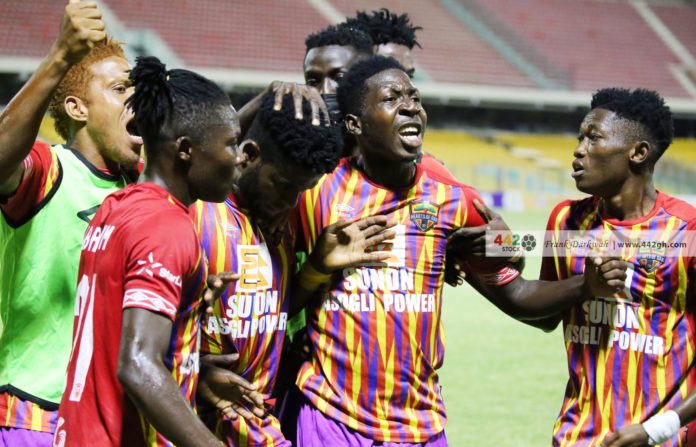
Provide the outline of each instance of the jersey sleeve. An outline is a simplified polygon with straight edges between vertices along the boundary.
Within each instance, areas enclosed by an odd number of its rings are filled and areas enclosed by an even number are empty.
[[[497,259],[493,258],[485,259],[470,259],[463,263],[462,267],[466,274],[474,275],[485,284],[490,286],[499,287],[508,284],[520,276],[520,271],[508,263],[506,259],[502,258]],[[464,218],[460,226],[467,227],[474,227],[484,225],[486,222],[474,205],[475,200],[485,205],[484,201],[474,188],[463,186],[464,190],[465,200],[463,204],[464,211],[462,214]]]
[[[298,206],[295,207],[293,219],[296,231],[295,246],[297,252],[309,253],[316,243],[319,231],[318,226],[321,216],[317,204],[319,200],[320,187],[318,186],[305,191],[301,194],[298,202]]]
[[[123,308],[139,308],[149,310],[167,317],[173,321],[178,311],[182,296],[182,282],[195,271],[200,255],[200,248],[190,220],[182,214],[150,212],[150,219],[139,219],[133,224],[138,226],[128,232],[129,236],[126,240],[126,266]]]
[[[22,178],[16,191],[0,203],[0,208],[11,223],[20,223],[26,220],[39,210],[42,203],[51,193],[59,180],[60,166],[56,153],[45,143],[37,141],[23,162],[23,171]]]
[[[549,253],[544,252],[541,265],[539,279],[547,281],[556,281],[560,279],[557,266],[562,261],[561,254],[557,249],[553,249],[553,256],[549,256]],[[561,222],[559,218],[560,216],[561,210],[569,205],[569,201],[564,201],[557,205],[552,211],[549,217],[546,227],[545,238],[543,246],[547,246],[547,242],[553,242],[554,236],[557,232],[561,230]]]

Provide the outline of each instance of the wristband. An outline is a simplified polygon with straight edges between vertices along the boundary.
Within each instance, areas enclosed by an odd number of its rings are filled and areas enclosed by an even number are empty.
[[[299,285],[306,290],[312,290],[316,289],[319,285],[324,284],[330,282],[332,274],[323,273],[319,272],[308,260],[303,267],[300,273],[299,281]]]
[[[656,445],[661,444],[668,440],[677,434],[681,426],[681,422],[678,414],[674,410],[670,410],[663,413],[657,414],[645,421],[642,425],[649,438],[649,445]]]

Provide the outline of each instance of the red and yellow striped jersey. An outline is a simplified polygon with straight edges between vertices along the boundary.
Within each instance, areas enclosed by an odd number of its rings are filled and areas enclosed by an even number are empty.
[[[360,218],[383,214],[397,222],[395,239],[389,245],[379,248],[393,251],[387,266],[367,266],[346,269],[336,276],[322,305],[308,313],[308,330],[314,349],[313,359],[302,366],[296,383],[314,406],[328,416],[377,441],[420,443],[443,431],[446,418],[445,409],[440,392],[437,370],[443,363],[445,341],[441,325],[441,294],[443,289],[446,238],[450,232],[463,226],[481,225],[483,221],[473,206],[473,198],[481,200],[472,188],[445,179],[418,165],[413,186],[401,189],[388,189],[371,182],[351,160],[344,158],[334,172],[323,177],[314,188],[304,193],[299,204],[300,220],[309,252],[325,227],[341,219]],[[488,265],[492,270],[483,273],[502,270],[500,265]],[[506,282],[514,279],[516,275],[506,276]]]
[[[282,240],[277,246],[269,246],[258,227],[253,222],[247,211],[240,208],[231,195],[224,203],[197,202],[191,209],[195,227],[209,261],[210,274],[232,271],[241,276],[224,291],[216,305],[214,316],[209,318],[204,330],[202,351],[214,354],[239,352],[240,357],[234,372],[257,386],[259,391],[269,403],[278,371],[287,322],[289,302],[287,296],[294,263],[294,237],[289,227]],[[220,432],[229,446],[276,447],[285,441],[280,429],[280,423],[272,414],[263,419],[246,420],[240,417],[233,421],[223,420]]]
[[[625,290],[610,297],[595,297],[573,307],[563,314],[564,335],[567,352],[569,378],[561,411],[554,428],[553,446],[599,446],[607,434],[623,426],[643,422],[652,415],[674,408],[696,385],[694,358],[696,347],[695,311],[696,307],[696,264],[684,249],[660,248],[658,242],[682,242],[696,226],[696,209],[678,199],[659,193],[653,210],[644,217],[629,221],[618,221],[603,214],[600,198],[592,197],[577,201],[565,201],[556,206],[548,221],[547,240],[562,238],[563,231],[592,232],[603,239],[618,235],[623,240],[639,237],[644,246],[620,248],[621,258],[630,263]],[[541,280],[564,279],[584,272],[584,258],[556,247],[553,257],[544,257],[542,264]],[[678,435],[662,446],[685,446],[686,430],[682,429]]]

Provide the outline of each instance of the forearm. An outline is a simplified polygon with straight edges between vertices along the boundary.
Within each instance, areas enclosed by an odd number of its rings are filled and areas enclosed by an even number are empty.
[[[152,361],[143,355],[133,361],[125,364],[123,368],[119,368],[119,378],[126,392],[138,409],[154,427],[157,431],[174,444],[181,447],[186,446],[220,446],[221,444],[194,413],[188,402],[184,398],[170,372],[161,361]]]
[[[301,309],[305,308],[312,298],[314,298],[331,282],[331,275],[321,272],[314,267],[311,256],[310,257],[293,279],[293,291],[290,303],[289,318],[298,313]]]
[[[243,106],[238,112],[238,118],[240,123],[241,133],[241,137],[244,138],[252,124],[256,115],[260,109],[264,96],[271,91],[269,86]]]
[[[18,182],[17,172],[20,168],[24,159],[30,151],[37,136],[40,125],[51,98],[62,79],[69,69],[69,65],[65,60],[65,56],[61,50],[54,48],[42,62],[30,79],[10,102],[0,116],[0,179],[4,179],[0,185],[0,192],[5,193],[11,192],[16,186],[10,183]]]
[[[530,281],[520,277],[502,287],[486,287],[490,295],[485,295],[492,303],[509,315],[519,320],[531,320],[552,317],[558,318],[557,315],[574,305],[589,297],[583,276],[576,276],[562,281]],[[541,325],[542,330],[549,325]]]

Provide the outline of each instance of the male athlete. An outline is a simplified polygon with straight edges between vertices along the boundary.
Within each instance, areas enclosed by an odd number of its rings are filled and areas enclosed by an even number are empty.
[[[281,111],[274,111],[274,94],[267,93],[241,147],[242,159],[234,193],[222,204],[199,202],[190,210],[210,264],[210,272],[233,271],[239,273],[240,279],[224,291],[215,308],[214,316],[207,321],[203,350],[217,355],[235,352],[240,355],[233,370],[251,382],[262,395],[268,408],[273,408],[274,400],[271,396],[278,371],[288,317],[292,308],[302,307],[302,303],[290,301],[290,280],[295,269],[295,230],[286,219],[281,228],[274,228],[279,215],[286,215],[295,207],[300,193],[316,184],[321,175],[332,171],[338,163],[342,147],[341,131],[335,126],[311,125],[309,104],[305,101],[304,120],[295,119],[291,98],[286,95]],[[279,421],[271,414],[265,417],[225,418],[218,422],[220,434],[228,446],[291,446],[281,433]],[[327,228],[322,249],[318,250],[311,262],[333,270],[380,258],[379,253],[365,253],[364,248],[383,239],[366,237],[350,263],[336,259],[350,254],[351,247],[334,244],[342,228]],[[243,405],[232,405],[233,412],[247,410]],[[361,228],[370,232],[367,224]]]
[[[0,116],[0,245],[0,317],[4,326],[0,340],[0,445],[51,445],[70,349],[78,264],[83,235],[98,206],[107,195],[126,185],[123,172],[137,165],[142,139],[129,133],[132,114],[123,104],[132,92],[128,78],[130,67],[119,44],[107,40],[100,12],[92,2],[71,1],[66,7],[58,38],[37,70]],[[68,143],[52,147],[35,141],[41,121],[48,108],[55,121],[57,130]]]
[[[552,242],[567,232],[592,235],[595,240],[643,241],[639,246],[622,248],[618,254],[631,265],[625,289],[619,293],[594,296],[592,300],[577,305],[544,322],[547,330],[554,329],[562,319],[568,356],[569,379],[560,413],[553,431],[553,446],[683,446],[693,434],[681,428],[696,417],[694,354],[696,347],[696,268],[693,232],[696,228],[696,208],[655,189],[653,181],[654,166],[673,140],[672,114],[659,95],[654,91],[610,88],[598,91],[592,98],[591,109],[581,123],[572,174],[578,190],[592,195],[584,200],[560,202],[552,211],[547,227]],[[556,249],[551,257],[543,258],[541,280],[558,280],[582,273],[584,263],[577,252]],[[670,248],[667,243],[687,243],[686,248]]]
[[[441,303],[447,235],[459,227],[483,224],[472,203],[478,196],[473,189],[434,174],[417,163],[427,119],[417,91],[402,66],[392,59],[378,56],[356,63],[339,84],[338,99],[347,128],[358,140],[361,156],[342,160],[338,167],[302,196],[300,210],[302,229],[310,254],[322,229],[341,219],[381,214],[396,222],[394,239],[385,249],[391,252],[387,267],[376,264],[342,270],[340,278],[332,278],[324,302],[309,312],[308,325],[314,355],[301,369],[296,383],[305,397],[298,423],[298,445],[307,446],[443,446],[448,444],[443,430],[446,417],[436,374],[445,356],[441,331]],[[538,317],[550,315],[595,293],[607,293],[622,285],[625,274],[616,261],[596,259],[597,268],[588,268],[585,275],[558,282],[524,281],[515,269],[493,261],[469,262],[467,266],[483,284],[488,297],[502,308],[517,309]]]
[[[364,11],[357,12],[355,18],[349,18],[344,22],[347,26],[360,29],[369,34],[372,39],[374,47],[374,54],[394,58],[405,68],[408,75],[413,78],[415,72],[415,65],[412,54],[412,50],[416,46],[421,47],[416,38],[416,31],[423,29],[410,23],[410,17],[406,13],[399,15],[385,8],[368,14]]]
[[[108,196],[90,223],[83,239],[79,270],[73,345],[67,372],[67,384],[61,401],[55,439],[55,446],[142,446],[147,445],[212,446],[221,444],[194,414],[192,407],[197,384],[203,289],[207,278],[206,260],[188,214],[188,206],[198,199],[221,201],[230,193],[237,158],[238,120],[227,95],[213,82],[187,70],[168,70],[155,58],[140,58],[130,75],[135,90],[129,101],[145,143],[147,163],[138,183]]]

